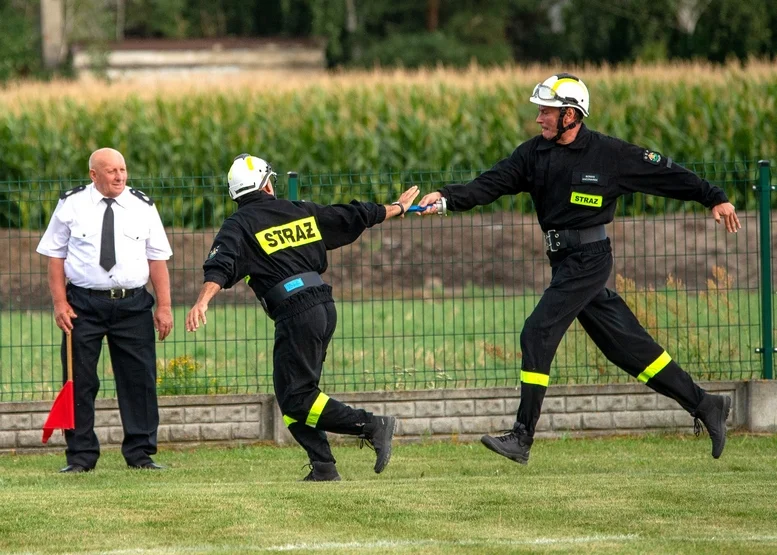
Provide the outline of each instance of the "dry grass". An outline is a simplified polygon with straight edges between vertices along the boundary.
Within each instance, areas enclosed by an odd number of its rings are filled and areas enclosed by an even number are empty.
[[[738,63],[719,66],[698,62],[671,63],[656,65],[635,65],[626,67],[596,66],[567,67],[536,65],[507,67],[486,69],[475,66],[462,70],[440,68],[419,70],[379,69],[369,71],[307,72],[263,71],[221,75],[214,78],[203,78],[202,74],[154,78],[150,77],[130,78],[120,81],[108,82],[87,77],[76,81],[58,80],[46,83],[21,81],[10,84],[0,91],[0,104],[11,110],[30,103],[66,98],[83,103],[123,99],[133,96],[144,99],[159,97],[167,98],[212,93],[241,95],[247,91],[269,95],[311,88],[327,90],[360,89],[388,86],[418,86],[431,87],[442,86],[460,89],[490,89],[508,84],[528,88],[560,69],[580,74],[590,83],[633,83],[643,81],[662,83],[682,82],[696,84],[722,84],[744,80],[753,85],[777,77],[777,65],[764,61],[753,60],[744,66]]]

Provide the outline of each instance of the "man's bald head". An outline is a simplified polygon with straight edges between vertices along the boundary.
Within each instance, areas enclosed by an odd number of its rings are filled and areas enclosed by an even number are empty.
[[[104,197],[115,198],[123,192],[126,185],[127,173],[126,164],[123,155],[117,150],[110,148],[102,148],[93,152],[89,159],[89,174],[97,189]]]
[[[107,148],[100,148],[92,153],[89,159],[89,170],[95,169],[95,166],[99,164],[104,164],[106,160],[110,161],[112,159],[120,159],[123,164],[124,162],[124,157],[120,152],[114,149],[106,147]]]

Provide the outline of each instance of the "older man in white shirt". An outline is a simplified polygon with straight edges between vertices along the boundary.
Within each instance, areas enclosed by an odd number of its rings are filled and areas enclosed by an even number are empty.
[[[151,460],[157,449],[158,408],[156,394],[156,349],[154,329],[158,330],[160,341],[168,336],[173,326],[169,277],[167,261],[172,254],[161,220],[152,200],[142,192],[126,187],[127,171],[123,155],[114,149],[104,148],[94,151],[89,160],[89,172],[92,182],[63,193],[36,251],[48,257],[48,279],[53,301],[56,325],[63,331],[62,354],[63,370],[66,366],[66,334],[72,334],[75,429],[65,431],[67,466],[60,472],[77,473],[93,470],[101,453],[94,429],[94,403],[99,387],[97,367],[103,339],[107,335],[124,433],[122,452],[129,467],[156,470],[164,468]],[[152,313],[155,298],[144,288],[150,278],[156,297],[157,309]]]

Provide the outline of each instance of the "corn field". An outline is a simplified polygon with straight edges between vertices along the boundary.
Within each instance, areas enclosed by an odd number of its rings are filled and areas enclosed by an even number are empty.
[[[153,181],[165,177],[199,176],[221,181],[235,155],[246,151],[265,158],[280,172],[349,174],[412,169],[439,170],[485,169],[508,154],[521,142],[537,134],[536,107],[527,101],[534,84],[559,68],[515,67],[492,70],[384,72],[296,75],[262,73],[240,77],[220,76],[208,81],[109,83],[98,82],[20,83],[0,91],[0,197],[13,198],[14,184],[28,188],[47,181],[66,188],[65,180],[85,180],[88,155],[97,148],[109,145],[124,152],[131,174]],[[659,151],[682,163],[764,159],[777,153],[777,66],[753,61],[745,67],[692,64],[623,68],[572,68],[587,82],[592,96],[589,124],[592,128]],[[716,171],[714,163],[705,177],[715,182]],[[731,167],[720,170],[731,176]]]

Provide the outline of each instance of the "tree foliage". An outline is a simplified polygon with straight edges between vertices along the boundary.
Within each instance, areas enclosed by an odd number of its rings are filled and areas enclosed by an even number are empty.
[[[763,0],[499,0],[251,0],[65,0],[70,40],[114,40],[118,38],[316,37],[325,38],[329,66],[463,66],[475,61],[481,65],[542,62],[613,64],[681,59],[704,59],[719,63],[731,58],[774,57],[777,40],[777,2]],[[40,73],[39,1],[0,0],[0,80]]]
[[[755,55],[762,54],[772,55],[777,44],[772,37],[769,18],[773,23],[777,13],[774,2],[757,0],[745,2],[741,0],[712,0],[707,10],[702,14],[692,38],[693,54],[698,56],[705,55],[710,61],[721,62],[733,57],[743,60]]]
[[[613,64],[637,61],[652,61],[669,56],[669,46],[673,31],[677,28],[675,13],[672,8],[673,0],[620,0],[616,2],[605,0],[576,0],[567,4],[564,9],[564,31],[559,42],[562,51],[559,55],[563,59],[574,62],[607,62]]]
[[[42,69],[39,16],[38,12],[31,3],[9,0],[0,0],[0,83],[13,78],[39,74]]]

